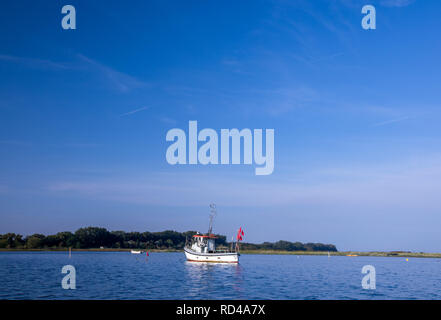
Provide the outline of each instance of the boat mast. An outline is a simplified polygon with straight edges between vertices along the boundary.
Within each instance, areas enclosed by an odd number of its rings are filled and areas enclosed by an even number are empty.
[[[209,224],[208,235],[212,234],[213,222],[213,220],[217,213],[216,210],[216,206],[213,202],[211,205],[210,203],[210,207]]]

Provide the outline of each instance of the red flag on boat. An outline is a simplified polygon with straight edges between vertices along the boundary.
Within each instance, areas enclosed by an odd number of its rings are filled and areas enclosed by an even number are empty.
[[[241,227],[240,227],[238,231],[237,238],[238,242],[239,241],[243,240],[244,232]]]

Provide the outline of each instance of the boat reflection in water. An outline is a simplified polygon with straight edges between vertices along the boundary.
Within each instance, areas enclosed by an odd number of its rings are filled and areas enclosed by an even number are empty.
[[[246,298],[245,293],[245,284],[243,270],[243,265],[236,263],[219,263],[199,262],[185,261],[186,282],[185,287],[186,287],[187,295],[191,297],[204,297],[204,299],[231,299]]]

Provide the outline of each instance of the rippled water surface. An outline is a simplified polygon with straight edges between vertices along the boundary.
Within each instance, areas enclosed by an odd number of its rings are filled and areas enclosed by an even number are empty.
[[[190,263],[185,261],[184,253],[151,253],[149,257],[122,252],[73,252],[71,259],[65,252],[1,252],[0,257],[0,299],[441,299],[441,259],[416,259],[369,257],[345,257],[274,255],[241,255],[239,265]],[[376,269],[376,290],[362,290],[361,281],[364,276],[360,271],[364,265],[373,265]],[[76,290],[62,290],[61,281],[65,274],[61,273],[62,266],[72,264],[76,270]]]

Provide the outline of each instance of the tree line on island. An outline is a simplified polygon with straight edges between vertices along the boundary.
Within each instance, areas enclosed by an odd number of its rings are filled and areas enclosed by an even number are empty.
[[[19,234],[12,233],[0,234],[0,249],[59,249],[66,248],[83,249],[100,248],[123,249],[133,249],[137,248],[167,250],[179,250],[184,248],[185,242],[198,232],[193,231],[179,232],[169,230],[160,232],[137,232],[109,231],[105,228],[93,227],[81,228],[74,232],[60,232],[54,235],[33,234],[25,237]],[[241,250],[267,250],[300,251],[337,251],[336,247],[332,244],[312,243],[307,243],[283,241],[278,241],[274,243],[266,242],[261,244],[245,243],[240,244]],[[228,247],[231,243],[226,242],[226,236],[222,235],[217,235],[216,243],[218,247]]]

